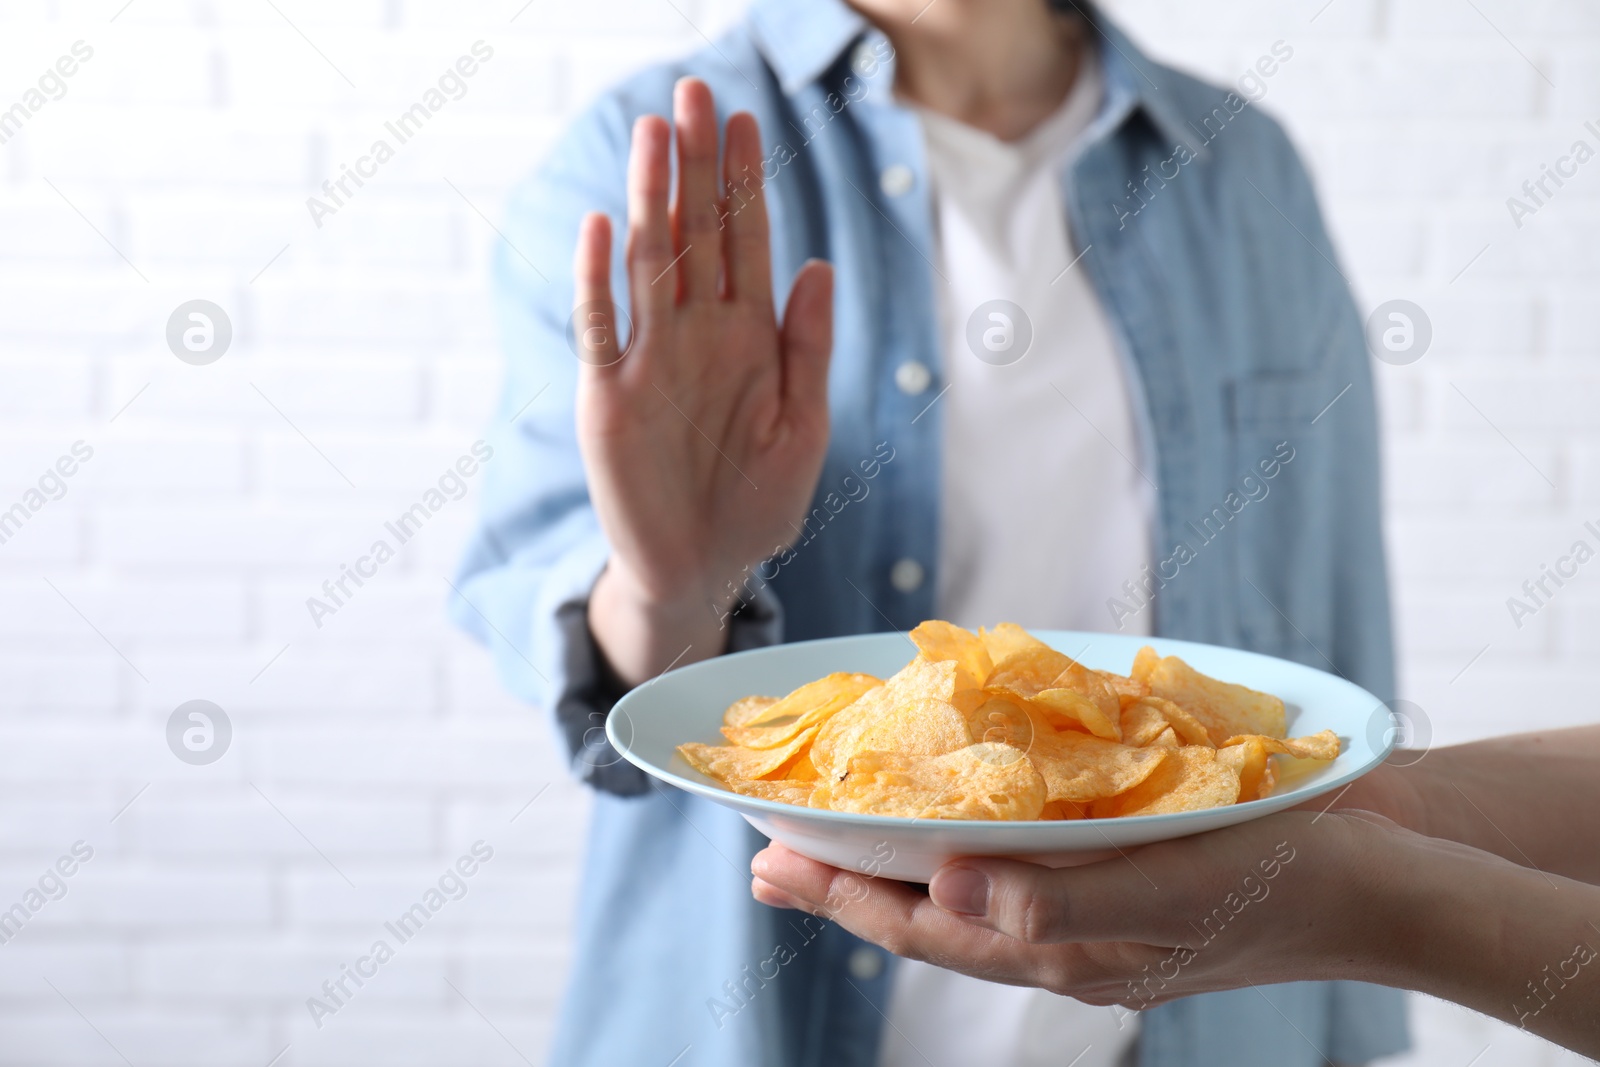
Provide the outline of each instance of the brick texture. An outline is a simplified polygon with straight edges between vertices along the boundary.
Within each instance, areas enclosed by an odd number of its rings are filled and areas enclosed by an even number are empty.
[[[562,982],[587,800],[568,780],[544,722],[499,690],[484,657],[443,620],[447,575],[473,504],[460,501],[319,630],[303,603],[483,432],[499,377],[487,272],[500,204],[585,99],[638,66],[694,47],[739,15],[739,0],[604,0],[568,6],[505,0],[234,3],[222,0],[0,0],[0,109],[81,40],[95,53],[0,151],[0,501],[9,504],[80,440],[95,454],[0,553],[0,893],[6,908],[81,840],[94,854],[0,951],[0,1063],[81,1067],[115,1061],[190,1064],[477,1064],[542,1062]],[[1505,603],[1600,519],[1599,162],[1588,164],[1519,221],[1505,203],[1600,122],[1600,15],[1578,0],[1291,0],[1111,0],[1110,9],[1158,56],[1231,83],[1280,39],[1293,48],[1257,105],[1282,118],[1313,165],[1331,228],[1364,312],[1394,297],[1416,301],[1432,320],[1433,347],[1414,364],[1377,365],[1403,685],[1440,743],[1593,715],[1573,694],[1599,686],[1600,572],[1582,572],[1518,627]],[[303,200],[480,37],[496,47],[495,60],[339,214],[314,227]],[[468,890],[319,1030],[304,1005],[477,839],[496,849]],[[1492,1043],[1497,1065],[1555,1064],[1548,1045],[1454,1010],[1424,1003],[1411,1065],[1458,1067]],[[225,306],[235,329],[229,357],[207,368],[174,361],[162,335],[174,307],[199,297]],[[163,735],[172,708],[199,697],[228,709],[234,732],[230,754],[208,767],[175,761]]]

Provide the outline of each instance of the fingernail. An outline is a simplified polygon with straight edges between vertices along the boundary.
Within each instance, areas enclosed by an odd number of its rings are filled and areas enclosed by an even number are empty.
[[[966,867],[945,867],[937,871],[929,886],[930,897],[937,905],[945,910],[965,915],[981,916],[986,914],[990,888],[989,880],[983,873]]]

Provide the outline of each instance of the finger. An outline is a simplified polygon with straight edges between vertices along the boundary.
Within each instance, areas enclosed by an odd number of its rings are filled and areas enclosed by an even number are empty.
[[[717,279],[721,257],[721,243],[719,231],[717,167],[718,145],[717,122],[710,88],[697,78],[680,79],[675,89],[674,102],[678,160],[678,192],[674,213],[676,252],[682,256],[678,272],[685,299],[713,299],[717,294]]]
[[[759,902],[773,907],[798,910],[803,909],[803,903],[785,892],[758,877],[752,880],[751,888],[752,896]]]
[[[1028,945],[998,932],[964,921],[935,907],[924,894],[902,883],[882,878],[870,878],[821,864],[775,844],[757,854],[751,864],[758,880],[778,888],[808,911],[835,922],[857,936],[904,957],[921,960],[981,978],[1015,984],[1070,985],[1058,955],[1064,949]]]
[[[795,279],[785,310],[781,333],[783,360],[783,385],[785,408],[798,413],[825,414],[827,410],[827,384],[833,333],[833,267],[825,261],[811,260],[802,266]]]
[[[764,196],[760,133],[756,119],[746,111],[730,116],[727,125],[724,172],[727,194],[722,220],[727,267],[727,297],[770,306],[772,291],[768,220]]]
[[[642,330],[656,317],[665,316],[677,301],[673,244],[668,203],[670,184],[669,148],[670,128],[660,116],[643,116],[635,123],[629,162],[628,185],[629,228],[627,254],[629,281],[636,328]]]
[[[580,360],[584,366],[580,374],[592,373],[616,365],[621,358],[620,340],[615,329],[615,315],[610,282],[611,224],[607,215],[592,211],[581,220],[574,260],[574,302],[573,337]]]
[[[1106,941],[1131,941],[1162,945],[1172,941],[1169,914],[1187,915],[1193,907],[1187,887],[1167,885],[1165,894],[1154,888],[1129,858],[1119,858],[1060,870],[1012,860],[962,859],[940,868],[930,883],[930,900],[943,909],[1029,944]]]

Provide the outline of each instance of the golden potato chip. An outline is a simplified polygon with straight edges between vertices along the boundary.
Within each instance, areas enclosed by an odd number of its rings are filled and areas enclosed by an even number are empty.
[[[1081,728],[1098,737],[1114,741],[1121,741],[1120,715],[1115,719],[1107,715],[1101,706],[1076,689],[1050,688],[1034,695],[1029,703],[1043,712],[1047,720],[1056,727]]]
[[[1026,632],[1023,628],[1012,623],[1001,623],[992,629],[979,628],[979,638],[983,643],[993,665],[997,665],[1012,654],[1026,649],[1047,647],[1039,640]]]
[[[1132,698],[1124,700],[1120,716],[1120,727],[1124,744],[1136,747],[1145,746],[1171,727],[1168,720],[1148,699]]]
[[[1257,789],[1255,799],[1263,799],[1272,795],[1278,782],[1277,769],[1273,760],[1268,759],[1260,782]],[[1242,795],[1241,799],[1246,799]]]
[[[1026,699],[1048,688],[1073,662],[1069,657],[1041,643],[1014,652],[996,663],[986,683],[986,688],[1009,693]]]
[[[1041,820],[1054,821],[1073,820],[1085,818],[1085,813],[1082,807],[1073,803],[1059,800],[1047,802],[1038,817]]]
[[[1097,670],[1096,673],[1104,684],[1120,699],[1149,696],[1149,688],[1145,683],[1129,677],[1106,671]]]
[[[1217,761],[1231,767],[1240,778],[1239,802],[1258,799],[1264,795],[1261,790],[1269,767],[1268,752],[1260,737],[1253,736],[1236,738],[1236,742],[1217,750]]]
[[[1151,775],[1132,789],[1114,799],[1109,809],[1115,817],[1170,813],[1230,805],[1239,800],[1240,782],[1238,774],[1228,765],[1218,762],[1215,750],[1200,746],[1184,746],[1165,751],[1166,757]]]
[[[1185,744],[1196,744],[1214,747],[1207,729],[1202,723],[1181,706],[1170,700],[1154,696],[1140,698],[1140,702],[1148,705],[1159,712]]]
[[[805,746],[799,753],[781,767],[777,773],[771,776],[771,780],[785,780],[798,782],[818,780],[819,775],[810,756],[810,746]]]
[[[824,721],[882,682],[874,676],[862,674],[836,673],[797,689],[738,726],[724,725],[721,732],[734,744],[752,748],[771,748],[783,744],[802,731]]]
[[[1148,743],[1147,747],[1156,747],[1175,748],[1181,746],[1181,740],[1170,725],[1161,731]]]
[[[777,702],[777,698],[769,696],[746,696],[730,705],[724,713],[724,727],[738,727],[747,725],[762,714],[765,710]]]
[[[1213,744],[1220,744],[1229,737],[1252,734],[1282,739],[1285,733],[1285,708],[1279,698],[1238,685],[1213,679],[1195,670],[1178,657],[1170,656],[1160,660],[1150,672],[1148,680],[1153,695],[1169,700],[1185,708],[1206,728]]]
[[[934,699],[915,699],[891,705],[859,731],[833,748],[827,768],[836,779],[844,774],[852,757],[861,752],[883,751],[911,757],[927,757],[938,756],[970,745],[972,741],[965,716],[951,704]]]
[[[1236,735],[1224,742],[1224,748],[1252,741],[1260,742],[1267,752],[1284,754],[1299,759],[1327,761],[1337,758],[1341,749],[1341,743],[1337,735],[1330,730],[1324,730],[1316,734],[1298,738],[1283,738],[1255,735]]]
[[[1006,744],[1026,752],[1031,748],[1036,731],[1050,728],[1041,720],[1037,719],[1024,703],[1003,694],[989,697],[967,717],[969,733],[974,741]]]
[[[738,794],[803,806],[807,806],[816,785],[816,781],[770,780],[742,780],[736,779],[728,783],[731,790]]]
[[[813,726],[779,747],[764,750],[750,749],[739,746],[714,746],[698,743],[687,743],[679,746],[678,751],[689,764],[702,773],[726,783],[736,779],[746,780],[764,778],[772,775],[814,739],[818,728]]]
[[[934,661],[951,661],[957,664],[957,689],[975,689],[983,686],[993,668],[992,662],[982,639],[963,628],[943,621],[931,620],[922,623],[910,632],[909,636],[925,658]]]
[[[1161,658],[1151,646],[1143,646],[1136,654],[1129,673],[1132,680],[1149,688],[1150,678]]]
[[[1062,800],[1084,802],[1125,792],[1148,778],[1169,754],[1163,750],[1131,747],[1073,731],[1037,735],[1028,755],[1046,782],[1048,801]]]
[[[918,654],[888,680],[841,671],[802,686],[780,699],[756,695],[734,702],[723,714],[723,732],[732,745],[684,744],[678,750],[689,764],[739,794],[813,808],[918,818],[1007,820],[1108,818],[1201,809],[1261,798],[1339,755],[1341,741],[1331,732],[1285,739],[1283,703],[1275,697],[1205,676],[1176,657],[1161,658],[1149,645],[1139,650],[1127,675],[1085,667],[1009,622],[973,633],[947,622],[929,620],[910,633]]]
[[[851,759],[845,779],[832,784],[828,798],[829,810],[932,819],[1030,820],[1037,818],[1045,803],[1045,783],[1023,752],[1005,745],[978,743],[938,756],[918,759],[893,752],[864,752]]]
[[[958,667],[953,661],[934,662],[918,655],[882,685],[867,691],[853,703],[831,716],[822,724],[811,754],[812,761],[822,775],[842,776],[850,756],[862,750],[860,737],[895,706],[930,699],[949,705],[956,695]]]

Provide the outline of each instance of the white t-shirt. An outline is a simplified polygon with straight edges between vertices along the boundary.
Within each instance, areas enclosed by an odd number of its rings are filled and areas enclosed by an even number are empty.
[[[1154,495],[1139,450],[1132,398],[1107,320],[1071,238],[1061,183],[1077,144],[1098,111],[1104,85],[1092,53],[1060,109],[1022,140],[1008,143],[939,114],[922,111],[937,234],[941,317],[947,391],[940,399],[944,428],[937,600],[939,617],[971,627],[1009,620],[1030,628],[1112,630],[1106,602],[1147,564]],[[990,983],[906,960],[897,971],[879,1067],[1113,1067],[1135,1035],[1130,1018],[1039,990]],[[1146,611],[1126,621],[1122,633],[1148,632],[1149,616]]]

